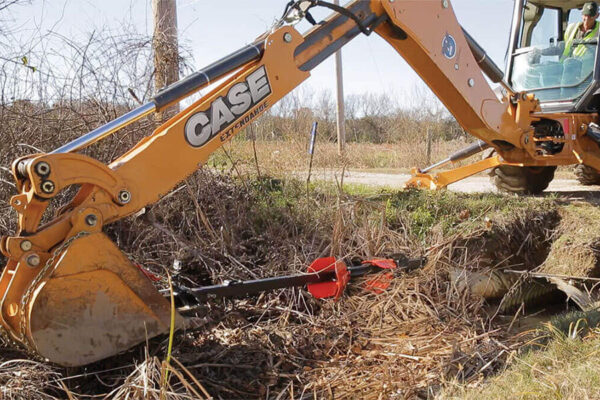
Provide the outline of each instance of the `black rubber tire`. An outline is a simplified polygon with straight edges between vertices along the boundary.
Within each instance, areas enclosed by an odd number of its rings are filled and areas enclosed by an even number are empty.
[[[574,172],[579,183],[583,185],[600,185],[600,172],[594,168],[583,164],[578,164],[575,168]]]
[[[503,165],[495,168],[490,171],[490,180],[499,190],[512,193],[528,195],[541,193],[546,189],[554,177],[556,166],[544,167],[520,167]]]

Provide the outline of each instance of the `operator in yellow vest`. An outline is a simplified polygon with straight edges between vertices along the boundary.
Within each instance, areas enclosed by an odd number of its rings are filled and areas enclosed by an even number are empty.
[[[575,57],[583,57],[587,51],[587,47],[581,44],[577,45],[573,48],[573,41],[577,39],[589,40],[597,38],[600,24],[597,20],[598,16],[598,4],[595,2],[588,2],[584,4],[582,11],[582,22],[570,24],[565,33],[565,38],[564,42],[565,46],[560,59],[564,59],[570,56]]]
[[[591,40],[597,38],[600,26],[600,22],[596,21],[599,16],[598,9],[598,4],[595,2],[586,2],[582,9],[582,21],[569,24],[564,35],[564,41],[553,47],[542,49],[534,49],[530,54],[530,58],[535,64],[539,59],[539,55],[560,55],[560,60],[562,61],[570,57],[582,57],[588,53],[587,45],[581,44],[573,45],[574,40]]]
[[[548,98],[570,98],[581,94],[582,88],[588,85],[592,77],[594,63],[596,43],[586,43],[597,39],[600,28],[600,22],[598,22],[598,4],[594,2],[586,2],[581,9],[582,21],[569,24],[564,35],[564,41],[560,42],[555,46],[543,49],[535,48],[528,54],[529,70],[527,71],[526,82],[528,88],[542,88],[561,87],[553,92],[549,91],[539,94],[540,98],[544,96]],[[541,55],[550,56],[559,56],[559,61],[548,61],[540,63]]]

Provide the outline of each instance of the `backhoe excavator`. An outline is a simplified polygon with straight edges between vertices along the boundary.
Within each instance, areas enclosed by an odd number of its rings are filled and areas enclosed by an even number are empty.
[[[548,183],[557,165],[582,164],[600,170],[596,108],[599,66],[595,41],[575,44],[586,47],[592,60],[579,61],[568,78],[562,61],[540,59],[535,64],[529,55],[538,41],[545,46],[550,38],[559,39],[582,0],[517,0],[515,4],[507,78],[459,24],[449,0],[354,0],[342,7],[320,0],[290,1],[279,23],[247,46],[162,90],[148,103],[51,152],[28,155],[14,160],[12,170],[18,192],[9,202],[18,215],[18,232],[1,240],[0,249],[8,260],[0,278],[0,326],[17,342],[50,361],[65,366],[81,366],[115,354],[185,323],[180,313],[172,314],[169,302],[138,267],[103,233],[103,226],[127,216],[160,199],[205,162],[211,154],[310,76],[310,71],[358,35],[379,34],[411,65],[467,132],[481,141],[448,160],[454,162],[489,146],[496,154],[468,166],[432,175],[419,171],[411,181],[414,186],[437,188],[485,169],[495,168],[498,180],[508,187],[536,193]],[[77,152],[151,113],[159,111],[222,78],[215,88],[107,165]],[[71,185],[80,185],[77,194],[46,224],[39,223],[52,199]],[[313,7],[328,7],[332,14],[302,35],[294,27],[295,22],[308,18]],[[489,86],[488,79],[503,86],[500,95]],[[537,31],[552,26],[549,38]]]

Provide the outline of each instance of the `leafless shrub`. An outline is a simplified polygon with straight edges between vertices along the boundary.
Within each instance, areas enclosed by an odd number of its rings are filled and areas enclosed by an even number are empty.
[[[39,33],[22,42],[15,40],[0,61],[0,134],[3,139],[0,145],[0,164],[4,166],[0,174],[0,199],[6,201],[14,192],[9,165],[16,157],[32,153],[50,151],[112,120],[138,105],[137,101],[147,102],[154,93],[151,38],[137,33],[128,26],[124,26],[118,30],[102,30],[92,32],[82,39],[63,36],[53,32],[43,35]],[[153,130],[157,123],[151,118],[147,118],[124,129],[116,135],[83,152],[104,162],[111,161]],[[9,231],[14,230],[13,220],[2,220],[0,224]],[[188,68],[184,61],[183,68]]]

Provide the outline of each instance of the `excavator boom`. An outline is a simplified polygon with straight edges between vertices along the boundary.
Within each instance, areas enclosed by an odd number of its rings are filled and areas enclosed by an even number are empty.
[[[283,21],[249,45],[161,91],[147,104],[49,153],[28,155],[15,160],[12,168],[18,192],[10,201],[18,216],[18,232],[2,239],[0,249],[8,260],[0,278],[0,324],[12,338],[53,362],[66,366],[79,366],[113,355],[147,339],[166,332],[171,321],[170,306],[139,268],[121,252],[101,230],[104,225],[133,214],[162,197],[206,162],[209,156],[310,76],[311,70],[358,35],[375,32],[384,38],[421,76],[467,131],[488,144],[505,149],[508,154],[526,156],[522,136],[529,128],[538,103],[529,95],[499,100],[488,84],[474,55],[473,45],[457,21],[449,1],[379,0],[354,0],[342,8],[323,1],[307,0],[295,2],[286,15],[290,16],[292,11],[301,16],[313,6],[331,7],[333,14],[303,35]],[[219,79],[225,79],[207,94],[160,126],[154,132],[108,165],[77,152],[152,112],[159,111]],[[73,184],[81,187],[69,204],[61,209],[53,220],[41,226],[42,215],[57,194]],[[175,321],[177,327],[183,326],[183,318],[177,314]]]

